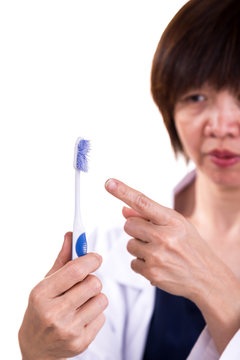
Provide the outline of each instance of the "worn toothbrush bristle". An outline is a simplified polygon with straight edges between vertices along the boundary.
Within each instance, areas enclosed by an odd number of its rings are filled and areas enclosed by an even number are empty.
[[[76,170],[87,172],[88,170],[88,158],[87,156],[90,149],[90,141],[82,138],[78,138],[76,142],[75,149],[74,166]]]

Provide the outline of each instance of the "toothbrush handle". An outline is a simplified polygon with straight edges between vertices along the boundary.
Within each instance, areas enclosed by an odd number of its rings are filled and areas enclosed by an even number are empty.
[[[87,245],[86,234],[82,224],[78,221],[74,221],[73,231],[72,244],[72,259],[74,259],[77,257],[87,254]]]
[[[87,244],[85,231],[82,222],[82,220],[80,208],[80,171],[75,170],[75,214],[73,228],[72,249],[72,259],[74,259],[77,257],[85,255],[87,252]]]
[[[81,234],[78,238],[75,244],[75,251],[78,257],[82,256],[86,254],[87,254],[87,245],[86,236],[85,232]]]

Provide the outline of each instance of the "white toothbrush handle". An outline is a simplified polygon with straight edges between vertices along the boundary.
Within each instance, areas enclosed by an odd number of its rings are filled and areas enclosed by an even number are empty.
[[[81,215],[80,206],[80,175],[81,171],[75,170],[75,211],[73,228],[72,249],[72,259],[74,259],[87,253],[87,246],[86,237]]]

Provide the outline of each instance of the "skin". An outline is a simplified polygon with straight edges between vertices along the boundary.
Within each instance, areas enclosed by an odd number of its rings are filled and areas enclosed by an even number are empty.
[[[202,312],[218,350],[221,354],[234,333],[240,328],[240,268],[238,255],[240,250],[239,232],[240,216],[239,202],[240,198],[240,163],[229,168],[221,169],[212,163],[207,152],[215,148],[227,149],[240,154],[240,110],[239,99],[226,90],[218,92],[206,86],[200,89],[194,90],[183,96],[176,105],[174,114],[177,130],[187,155],[195,162],[197,169],[197,179],[177,200],[177,211],[163,207],[139,192],[116,180],[111,179],[106,184],[106,188],[110,193],[126,203],[130,208],[124,207],[123,214],[126,218],[125,231],[131,238],[127,247],[129,252],[136,257],[131,264],[133,270],[147,278],[151,283],[173,294],[185,296],[195,302]],[[31,292],[28,305],[19,334],[19,341],[23,360],[42,360],[65,359],[83,352],[94,339],[104,322],[103,312],[107,305],[107,299],[101,292],[101,282],[92,274],[102,263],[99,255],[90,253],[83,257],[71,261],[71,233],[67,233],[61,250],[52,268],[44,279]]]
[[[240,155],[240,99],[227,90],[217,92],[209,86],[204,86],[203,88],[191,91],[181,97],[175,108],[175,119],[176,127],[187,155],[193,160],[196,165],[197,171],[197,178],[195,184],[183,196],[180,202],[189,204],[186,206],[180,206],[179,211],[194,224],[208,244],[212,246],[218,255],[233,271],[240,279],[240,269],[239,262],[240,244],[239,240],[240,226],[240,210],[239,206],[240,192],[240,162],[232,166],[225,168],[220,168],[212,162],[209,153],[212,149],[226,149]]]
[[[47,275],[32,291],[29,297],[29,302],[19,333],[19,341],[23,360],[43,360],[64,359],[75,356],[84,351],[93,340],[104,323],[104,317],[103,312],[107,305],[107,298],[101,292],[102,285],[99,279],[95,276],[90,274],[96,270],[100,265],[102,260],[100,256],[94,253],[90,253],[80,258],[71,261],[71,251],[72,233],[66,233],[63,246],[52,268]]]
[[[209,154],[210,151],[216,148],[221,149],[227,149],[240,155],[240,98],[235,96],[228,90],[217,91],[206,85],[199,89],[192,90],[182,96],[176,104],[174,113],[175,125],[182,144],[187,155],[196,165],[199,172],[204,174],[216,187],[222,191],[233,189],[240,197],[240,162],[234,166],[223,169],[218,167],[212,163]]]
[[[239,237],[240,211],[239,203],[240,199],[240,162],[230,167],[224,168],[218,166],[212,162],[209,152],[214,149],[226,149],[240,155],[240,100],[228,90],[216,91],[207,85],[200,89],[195,89],[182,96],[176,105],[174,114],[176,127],[186,153],[196,163],[197,173],[197,180],[181,194],[177,205],[178,211],[164,207],[150,199],[143,194],[115,179],[110,179],[106,184],[106,190],[129,206],[123,208],[123,214],[126,219],[124,230],[131,237],[126,248],[135,258],[131,264],[133,270],[147,278],[153,285],[173,294],[183,296],[195,302],[203,314],[220,355],[232,337],[240,327],[240,267],[239,263],[240,243]]]

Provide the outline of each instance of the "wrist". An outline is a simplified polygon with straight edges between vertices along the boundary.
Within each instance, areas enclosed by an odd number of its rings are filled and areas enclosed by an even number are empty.
[[[22,360],[60,360],[66,360],[66,358],[60,357],[59,358],[55,356],[55,357],[46,356],[38,354],[37,356],[35,351],[35,354],[32,347],[28,345],[29,346],[24,346],[24,342],[21,338],[20,332],[22,331],[20,329],[19,334],[19,344],[21,352],[22,358]]]
[[[224,263],[221,272],[210,276],[206,282],[206,286],[205,291],[202,291],[196,302],[202,313],[206,321],[210,333],[220,354],[221,354],[231,339],[240,327],[240,281]]]

